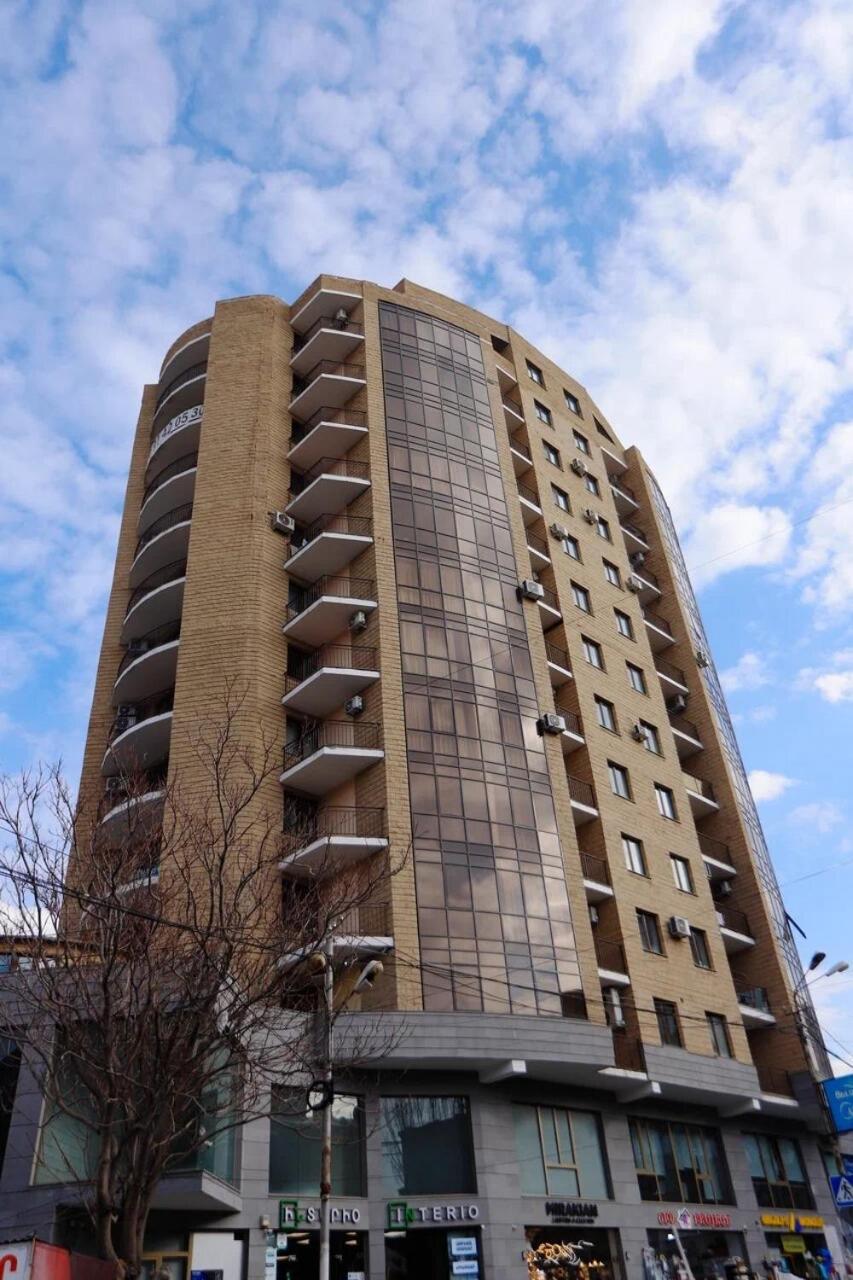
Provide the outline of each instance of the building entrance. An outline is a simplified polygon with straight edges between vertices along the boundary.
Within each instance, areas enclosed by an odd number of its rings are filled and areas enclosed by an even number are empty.
[[[277,1253],[276,1280],[316,1280],[319,1269],[319,1231],[297,1231],[287,1233],[287,1245]],[[367,1233],[354,1231],[331,1231],[331,1261],[330,1268],[331,1280],[366,1280],[368,1271],[367,1260]]]
[[[483,1272],[479,1229],[445,1230],[421,1228],[416,1230],[388,1231],[385,1236],[386,1280],[455,1280],[459,1277],[469,1277],[473,1280],[482,1280]]]
[[[614,1251],[618,1253],[618,1244],[612,1248],[610,1237],[616,1234],[602,1229],[579,1227],[562,1228],[555,1226],[541,1227],[529,1226],[524,1229],[527,1243],[525,1255],[529,1280],[618,1280],[618,1274],[614,1269]]]
[[[738,1232],[707,1230],[685,1230],[680,1233],[681,1242],[696,1280],[732,1280],[750,1266],[743,1235]],[[649,1230],[648,1234],[651,1253],[645,1271],[650,1274],[649,1280],[677,1280],[685,1272],[673,1231],[664,1230]]]

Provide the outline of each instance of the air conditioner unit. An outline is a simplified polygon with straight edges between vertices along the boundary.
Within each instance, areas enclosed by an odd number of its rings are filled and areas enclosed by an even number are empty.
[[[668,922],[668,927],[670,935],[674,938],[686,939],[690,937],[691,930],[689,921],[685,917],[677,916],[671,916]]]
[[[354,695],[345,702],[344,709],[348,716],[355,717],[363,713],[365,705],[362,695]]]
[[[111,776],[106,781],[106,789],[107,795],[114,796],[123,793],[125,789],[124,779],[119,776]]]
[[[296,530],[296,522],[294,518],[281,511],[272,512],[270,517],[272,529],[277,532],[285,536],[291,535]]]
[[[731,881],[727,879],[722,879],[716,887],[716,896],[720,898],[726,898],[730,897],[733,891],[733,887]]]
[[[583,518],[588,524],[593,525],[597,522],[597,513],[590,507],[584,509],[583,514]]]
[[[588,909],[590,921],[593,926],[599,925],[599,912],[597,906],[594,904],[590,904]]]
[[[633,593],[638,593],[642,588],[642,583],[635,575],[629,574],[625,580],[626,589]]]
[[[588,468],[584,462],[578,458],[572,460],[570,466],[572,471],[579,476],[583,477],[588,474]]]
[[[544,587],[533,579],[522,580],[517,590],[518,599],[526,599],[536,601],[544,599],[545,592]]]
[[[688,699],[687,695],[679,693],[674,695],[666,701],[667,710],[673,714],[681,714],[686,710],[688,703]]]
[[[629,556],[629,560],[633,568],[639,568],[644,564],[646,556],[643,551],[636,551]]]
[[[707,668],[710,663],[710,659],[704,650],[700,648],[695,652],[695,658],[697,665],[701,668]]]
[[[624,1015],[621,1013],[612,1013],[610,1017],[609,1024],[610,1028],[616,1030],[625,1030],[627,1025]]]
[[[558,522],[555,522],[550,525],[550,532],[556,539],[563,540],[569,536],[569,531],[566,526],[563,525]]]
[[[549,713],[543,714],[537,722],[537,728],[541,734],[562,734],[566,728],[566,722],[563,716],[556,713]]]
[[[351,616],[349,620],[349,629],[353,632],[361,632],[367,627],[368,619],[367,613],[363,610],[356,610]]]
[[[641,724],[638,722],[633,725],[631,732],[631,737],[638,742],[644,742],[646,739],[646,733]]]

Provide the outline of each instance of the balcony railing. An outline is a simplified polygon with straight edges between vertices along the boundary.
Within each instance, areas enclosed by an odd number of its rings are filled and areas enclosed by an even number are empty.
[[[297,444],[321,422],[327,422],[356,427],[367,427],[367,417],[366,412],[347,408],[323,406],[319,409],[304,423],[293,422],[291,432],[290,443],[291,447]]]
[[[166,786],[169,766],[168,760],[152,769],[144,771],[134,776],[117,775],[110,789],[103,794],[100,807],[100,817],[119,805],[133,799],[137,800],[144,795],[162,790]]]
[[[574,712],[561,706],[557,708],[558,713],[564,718],[566,725],[566,730],[578,737],[583,737],[582,725],[580,717]]]
[[[540,602],[559,613],[561,612],[558,598],[555,591],[543,585],[543,595]]]
[[[375,598],[376,585],[373,580],[365,578],[353,578],[327,575],[322,577],[309,586],[301,587],[295,583],[290,584],[291,595],[287,606],[286,617],[289,623],[322,597],[345,598],[360,600],[371,600]]]
[[[345,513],[330,517],[322,516],[293,535],[291,545],[293,551],[300,550],[324,533],[347,534],[354,536],[368,537],[372,536],[372,521],[369,517],[355,516]]]
[[[576,802],[590,808],[597,808],[595,793],[592,785],[571,775],[567,775],[570,798]]]
[[[344,478],[363,479],[369,479],[370,471],[368,462],[346,459],[322,458],[307,471],[303,473],[293,472],[291,476],[291,493],[295,495],[302,492],[321,475],[331,475]]]
[[[502,399],[502,404],[504,409],[520,417],[523,417],[523,411],[521,405],[513,402],[507,399]]]
[[[529,502],[538,507],[541,506],[539,496],[532,488],[521,483],[518,483],[517,486],[519,497]]]
[[[716,909],[720,922],[720,926],[750,938],[754,936],[750,926],[748,918],[745,913],[733,907],[716,903]]]
[[[669,677],[673,681],[686,687],[687,683],[683,670],[660,658],[656,654],[655,659],[655,667],[659,674]]]
[[[532,464],[533,461],[531,452],[528,446],[521,441],[514,438],[510,437],[511,448],[516,452],[521,454],[526,460]]]
[[[772,1015],[767,989],[763,987],[750,987],[738,991],[737,996],[739,1004],[751,1008],[768,1015]]]
[[[696,793],[710,801],[716,803],[714,789],[711,783],[683,771],[682,776],[685,785],[688,790]]]
[[[285,771],[324,748],[338,748],[358,750],[375,750],[381,748],[380,724],[357,721],[327,721],[311,727],[297,739],[285,745],[283,757]]]
[[[644,530],[635,524],[623,518],[620,522],[622,529],[630,533],[635,537],[648,545],[648,539]]]
[[[600,938],[598,934],[594,931],[593,936],[595,954],[599,967],[618,973],[627,974],[627,967],[624,949],[621,943]]]
[[[358,322],[347,320],[338,320],[332,317],[321,317],[303,334],[295,336],[292,355],[295,355],[304,348],[314,335],[324,329],[356,335],[362,339],[363,332]]]
[[[321,360],[303,375],[293,380],[293,397],[295,398],[305,390],[319,377],[325,375],[351,378],[360,380],[364,380],[364,366],[331,360]]]
[[[642,609],[642,617],[652,625],[666,633],[669,637],[674,638],[672,630],[668,621],[660,615],[644,607]]]
[[[642,1044],[636,1036],[623,1029],[613,1029],[614,1054],[615,1064],[619,1069],[646,1073],[647,1069]]]
[[[571,670],[570,658],[567,651],[547,641],[545,642],[546,660],[549,662],[566,670]]]
[[[725,842],[700,832],[697,832],[699,845],[701,853],[708,857],[720,862],[731,864],[730,848]]]
[[[142,502],[143,507],[151,495],[171,479],[196,467],[198,458],[198,452],[185,454],[172,463],[157,475],[145,489]]]
[[[546,558],[550,559],[550,556],[547,543],[543,538],[534,534],[526,533],[526,545],[531,548],[537,551]]]
[[[126,668],[150,650],[177,640],[180,636],[181,624],[179,620],[156,627],[142,636],[134,639],[121,659],[117,673],[117,679]]]
[[[759,1063],[755,1063],[760,1088],[762,1092],[791,1097],[795,1096],[788,1071],[779,1068],[763,1066]]]
[[[676,717],[670,715],[670,723],[674,729],[700,742],[701,740],[697,726],[693,723],[680,716]]]
[[[376,649],[371,647],[357,646],[325,646],[313,653],[302,653],[291,649],[288,656],[289,664],[285,678],[286,692],[289,692],[322,668],[333,668],[367,671],[376,670]]]
[[[136,603],[146,595],[159,587],[186,577],[187,560],[178,560],[167,565],[149,575],[134,589],[128,601],[126,616],[130,613]]]
[[[119,710],[110,728],[109,741],[111,742],[121,734],[140,723],[171,711],[174,703],[174,687],[157,692],[144,699],[138,700]]]
[[[342,836],[366,839],[379,839],[387,836],[386,814],[384,808],[329,806],[317,811],[292,830],[285,830],[282,843],[285,855],[291,854],[319,839]]]
[[[192,516],[193,504],[189,503],[183,505],[164,515],[152,523],[139,538],[134,554],[135,559],[144,547],[160,534],[171,528],[190,520]]]
[[[169,396],[182,386],[205,373],[207,369],[207,360],[191,366],[173,379],[167,385],[158,397],[155,408],[155,417]]]
[[[336,930],[337,934],[344,935],[384,937],[391,935],[391,914],[390,905],[385,903],[364,903],[344,913]]]
[[[580,857],[583,877],[599,884],[610,885],[609,869],[606,859],[581,850]]]
[[[621,478],[610,475],[608,478],[611,486],[617,489],[629,497],[632,501],[636,501],[635,495],[632,489]]]
[[[637,567],[632,567],[632,572],[657,590],[660,590],[659,580],[655,574],[643,566]]]

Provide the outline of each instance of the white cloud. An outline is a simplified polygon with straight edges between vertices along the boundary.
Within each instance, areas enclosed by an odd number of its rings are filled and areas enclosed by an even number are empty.
[[[853,700],[853,649],[844,649],[833,653],[823,668],[810,667],[801,669],[797,677],[797,688],[807,691],[816,690],[825,701],[834,704]]]
[[[814,802],[801,805],[793,809],[790,814],[791,821],[825,835],[844,821],[844,815],[837,805],[831,802]]]
[[[760,769],[749,771],[748,780],[753,796],[757,803],[775,800],[781,797],[788,789],[796,784],[796,780],[783,774]]]
[[[753,651],[748,651],[743,654],[734,665],[720,672],[720,680],[725,691],[730,694],[741,691],[757,689],[769,683],[770,679],[767,669],[766,659],[761,655]]]
[[[727,572],[748,566],[769,566],[780,564],[787,555],[792,530],[790,517],[778,507],[761,507],[724,501],[708,510],[694,526],[685,550],[688,565],[694,584],[700,587]]]

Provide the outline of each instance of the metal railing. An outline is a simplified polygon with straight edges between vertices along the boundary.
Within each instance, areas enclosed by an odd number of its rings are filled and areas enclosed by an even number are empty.
[[[291,492],[295,495],[302,492],[321,475],[330,475],[338,477],[361,479],[369,479],[370,473],[369,463],[362,461],[358,461],[346,458],[339,459],[325,457],[320,459],[305,473],[293,472],[291,476]]]
[[[332,668],[365,671],[376,670],[376,649],[371,647],[357,646],[324,646],[312,653],[303,653],[291,648],[288,654],[288,669],[285,675],[286,693],[290,691],[323,668]]]
[[[159,395],[155,407],[154,415],[156,416],[165,402],[171,394],[185,384],[206,373],[207,367],[207,361],[203,361],[191,366],[171,380]]]
[[[344,321],[331,317],[321,317],[314,322],[304,334],[295,336],[292,354],[295,355],[304,348],[314,335],[323,329],[333,330],[339,332],[353,334],[363,339],[363,331],[358,322],[348,320]]]
[[[286,854],[293,853],[319,839],[337,836],[349,836],[357,838],[384,838],[388,835],[385,808],[327,806],[316,811],[291,830],[284,830],[281,846]]]
[[[532,488],[518,481],[517,486],[519,497],[529,502],[538,507],[541,507],[539,496]]]
[[[315,725],[304,731],[300,737],[284,745],[283,758],[285,771],[324,748],[377,749],[381,747],[380,724],[357,721],[327,721]]]
[[[126,618],[137,603],[146,595],[164,585],[185,578],[186,574],[187,561],[183,559],[169,564],[147,576],[134,590],[129,598],[126,610]]]
[[[147,720],[172,711],[174,702],[174,686],[168,689],[159,691],[143,699],[136,700],[117,713],[110,728],[109,737],[110,742],[127,730]]]
[[[627,974],[627,966],[624,949],[621,943],[600,938],[597,932],[593,932],[594,950],[599,967],[607,969],[614,972]]]
[[[701,853],[720,862],[731,865],[730,849],[727,843],[703,833],[697,832],[699,845]]]
[[[144,492],[142,503],[143,507],[150,497],[167,482],[176,476],[196,468],[198,456],[197,451],[183,455],[164,469],[149,483]]]
[[[322,406],[305,422],[292,424],[290,443],[291,447],[298,443],[321,422],[327,422],[356,427],[367,427],[367,415],[365,411],[338,407]]]
[[[293,378],[293,398],[295,399],[313,383],[319,377],[323,375],[345,377],[364,381],[364,365],[325,359],[319,361],[303,375]]]
[[[526,543],[528,547],[533,549],[550,559],[547,542],[542,537],[527,532],[526,537]]]
[[[686,788],[690,791],[697,793],[704,798],[715,803],[716,803],[714,789],[711,783],[688,773],[682,771],[682,777]]]
[[[181,623],[178,619],[174,622],[164,624],[131,641],[119,664],[116,679],[120,676],[126,668],[147,652],[178,639],[180,635]]]
[[[166,786],[169,765],[168,760],[151,769],[143,771],[135,775],[117,775],[121,785],[112,787],[102,795],[99,812],[101,817],[114,808],[132,799],[138,800],[144,795],[161,790]]]
[[[193,503],[184,504],[165,514],[149,526],[139,538],[134,553],[134,560],[146,545],[160,534],[171,528],[189,521],[192,517]]]
[[[567,775],[570,798],[576,802],[591,808],[597,808],[595,793],[592,785],[571,775]]]
[[[636,1034],[631,1033],[625,1029],[613,1028],[614,1055],[615,1063],[620,1069],[646,1073],[647,1068],[642,1044]]]
[[[684,734],[701,743],[701,740],[697,726],[693,723],[680,716],[676,718],[670,715],[670,722],[673,730]]]
[[[621,528],[625,531],[630,533],[643,542],[648,546],[648,540],[645,531],[635,524],[623,518],[620,522]]]
[[[309,525],[303,527],[291,537],[291,549],[295,551],[303,548],[313,541],[324,532],[368,537],[372,536],[372,521],[369,517],[349,515],[348,512],[332,516],[323,515]]]
[[[580,857],[583,877],[601,884],[610,885],[609,869],[606,859],[581,850]]]
[[[521,441],[513,437],[510,437],[510,443],[512,450],[522,455],[526,460],[532,464],[532,455],[528,446]]]
[[[553,590],[541,584],[543,588],[543,595],[540,602],[547,605],[556,611],[561,613],[558,597]]]
[[[772,1011],[766,987],[750,987],[738,991],[737,996],[739,1004],[769,1015]]]
[[[391,936],[391,905],[386,903],[364,903],[345,912],[340,919],[340,923],[335,932],[340,935],[371,936]]]
[[[547,641],[545,642],[546,660],[550,663],[559,666],[567,671],[571,671],[571,664],[569,655],[567,651]]]
[[[652,625],[666,633],[670,638],[674,638],[672,630],[668,621],[660,615],[649,609],[642,607],[642,617]]]
[[[759,1063],[755,1063],[760,1088],[762,1092],[789,1097],[795,1096],[788,1071],[775,1067],[767,1067]]]
[[[748,918],[745,913],[733,907],[716,902],[715,906],[721,928],[726,928],[732,931],[751,938],[754,936],[751,929]]]
[[[561,706],[557,706],[557,712],[564,718],[566,725],[566,730],[581,738],[583,737],[582,724],[579,716],[574,712]]]
[[[618,476],[608,475],[608,479],[611,487],[616,488],[633,501],[636,502],[634,491]]]
[[[675,682],[687,687],[687,683],[683,670],[655,655],[655,667],[658,673],[668,677]]]
[[[523,411],[521,405],[513,403],[510,399],[502,398],[502,405],[505,409],[523,419]]]
[[[368,600],[375,600],[376,584],[372,579],[325,575],[309,586],[301,587],[293,581],[290,585],[290,597],[286,609],[286,621],[291,621],[302,613],[322,597],[345,598]]]
[[[660,589],[659,580],[655,574],[643,566],[637,567],[632,566],[631,572],[636,576],[659,591]]]

